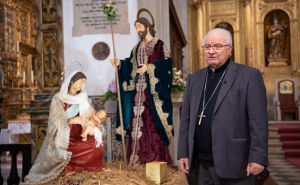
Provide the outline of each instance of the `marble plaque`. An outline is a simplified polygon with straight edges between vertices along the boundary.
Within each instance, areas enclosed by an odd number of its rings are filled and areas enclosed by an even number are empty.
[[[80,36],[88,34],[107,34],[111,33],[111,28],[110,21],[107,22],[106,15],[102,14],[102,8],[103,4],[109,3],[109,0],[73,0],[73,13],[74,25],[72,31],[73,36]],[[130,25],[128,19],[128,0],[118,0],[113,2],[116,2],[115,8],[117,13],[116,17],[114,21],[112,21],[113,27],[113,32],[123,34],[130,34]]]

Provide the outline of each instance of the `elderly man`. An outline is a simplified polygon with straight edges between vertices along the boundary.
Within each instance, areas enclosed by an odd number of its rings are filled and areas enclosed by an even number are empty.
[[[189,76],[184,97],[179,134],[178,151],[179,164],[183,172],[187,173],[195,169],[196,185],[206,185],[210,184],[219,185],[254,185],[255,181],[254,175],[259,174],[268,164],[268,123],[267,110],[266,91],[260,71],[254,68],[236,63],[230,59],[232,48],[233,50],[231,33],[224,29],[217,28],[208,32],[204,38],[202,44],[206,61],[209,65]]]
[[[135,26],[141,40],[133,49],[129,58],[120,61],[119,59],[111,60],[112,65],[119,66],[119,76],[122,107],[122,111],[124,118],[124,128],[129,137],[127,152],[128,161],[130,165],[138,163],[143,164],[154,161],[166,161],[170,166],[173,162],[168,150],[168,146],[173,138],[172,131],[172,104],[171,99],[172,77],[172,61],[166,47],[163,42],[155,37],[155,32],[154,28],[146,18],[140,17],[135,21]],[[121,133],[121,127],[119,127],[119,113],[117,116],[117,134]]]

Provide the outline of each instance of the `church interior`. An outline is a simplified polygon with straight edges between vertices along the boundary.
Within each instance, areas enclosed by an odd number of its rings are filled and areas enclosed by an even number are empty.
[[[227,30],[232,34],[233,42],[233,51],[231,57],[235,62],[256,68],[261,71],[267,92],[267,106],[269,125],[269,172],[264,185],[293,185],[300,184],[300,77],[300,4],[300,0],[139,0],[115,0],[120,7],[117,12],[123,15],[116,20],[115,33],[115,47],[112,41],[112,34],[109,26],[96,27],[84,22],[85,17],[94,15],[78,11],[82,8],[76,5],[90,3],[91,7],[83,7],[87,10],[93,11],[98,8],[94,3],[105,3],[109,0],[0,0],[0,126],[1,132],[0,143],[1,163],[0,179],[5,185],[7,179],[19,174],[19,180],[23,180],[42,145],[47,128],[50,104],[54,94],[58,92],[62,83],[61,77],[73,71],[75,66],[65,67],[75,60],[81,62],[83,70],[87,75],[87,82],[86,89],[90,101],[96,110],[105,109],[108,114],[106,124],[108,135],[105,150],[105,160],[109,162],[122,159],[122,145],[115,140],[116,101],[104,102],[105,94],[111,80],[115,78],[114,69],[110,64],[109,59],[115,57],[114,50],[119,58],[125,58],[129,56],[131,49],[140,41],[133,24],[139,13],[155,23],[156,37],[163,40],[169,50],[173,62],[173,66],[177,69],[188,69],[191,73],[207,66],[202,47],[202,39],[208,31],[214,28],[222,28]],[[174,129],[179,128],[180,121],[180,108],[182,104],[182,95],[172,95]],[[180,184],[193,184],[193,173],[182,177]],[[171,156],[176,160],[176,139],[170,148]],[[10,141],[5,141],[5,136],[2,132],[11,129],[16,129],[10,132]],[[138,10],[148,10],[143,12]]]

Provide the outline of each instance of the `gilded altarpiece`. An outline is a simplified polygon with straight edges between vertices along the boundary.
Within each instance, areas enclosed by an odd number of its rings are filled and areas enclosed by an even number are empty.
[[[18,114],[20,114],[22,108],[30,107],[30,101],[33,100],[37,91],[35,77],[36,68],[33,67],[36,65],[36,28],[35,26],[36,22],[35,3],[30,0],[17,1],[15,0],[0,0],[0,90],[1,122],[2,123],[1,128],[7,128],[7,120],[12,119],[16,119]]]
[[[244,10],[244,5],[243,1],[233,0],[224,1],[200,0],[189,0],[189,32],[190,36],[189,40],[191,64],[192,71],[195,71],[199,69],[208,66],[204,58],[204,53],[202,49],[202,39],[208,31],[214,28],[221,27],[225,28],[232,33],[234,50],[232,57],[236,62],[240,63],[245,64],[245,50],[240,48],[245,48],[245,42],[243,37],[244,27],[243,15],[242,14]]]
[[[208,31],[221,25],[228,24],[227,28],[233,28],[227,30],[231,32],[233,37],[233,47],[234,49],[233,58],[236,62],[254,67],[258,69],[262,72],[266,87],[268,93],[274,93],[274,78],[286,78],[297,77],[299,82],[300,48],[296,43],[300,43],[300,39],[299,2],[298,0],[189,0],[189,31],[190,65],[193,72],[207,66],[202,48],[202,39]],[[267,34],[267,30],[272,26],[275,14],[279,24],[285,28],[285,37],[283,50],[279,56],[275,59],[270,53],[270,39]]]
[[[255,15],[255,32],[256,34],[254,44],[257,46],[254,51],[254,54],[257,68],[261,69],[267,89],[267,93],[274,93],[274,82],[275,78],[290,78],[295,77],[299,79],[299,73],[298,69],[300,64],[300,54],[298,44],[300,40],[299,31],[300,26],[299,13],[299,1],[295,0],[281,0],[276,2],[268,0],[255,1],[254,5],[255,7],[254,11]],[[278,20],[278,24],[283,26],[285,30],[285,41],[282,56],[279,60],[275,60],[275,62],[269,59],[270,51],[270,40],[268,37],[267,30],[275,23],[271,22],[275,16]],[[276,62],[280,64],[276,65]],[[299,90],[299,84],[298,85]]]

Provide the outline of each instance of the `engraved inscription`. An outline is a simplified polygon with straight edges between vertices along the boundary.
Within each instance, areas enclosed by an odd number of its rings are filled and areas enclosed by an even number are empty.
[[[73,0],[73,13],[74,21],[73,32],[73,36],[79,36],[87,34],[100,34],[111,33],[111,28],[110,21],[107,21],[106,16],[102,12],[102,8],[103,4],[109,3],[109,0],[84,0],[86,1],[78,0]],[[115,20],[112,21],[113,29],[114,33],[129,34],[130,32],[130,25],[128,19],[128,0],[118,0],[113,2],[116,2],[115,9],[117,13]]]

